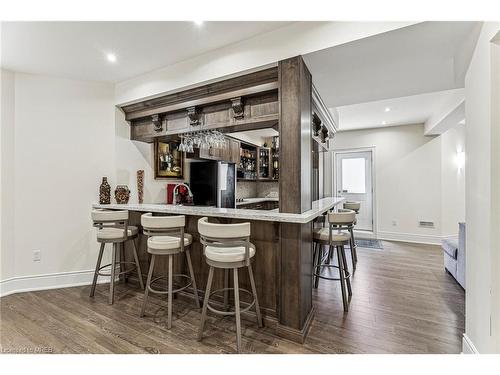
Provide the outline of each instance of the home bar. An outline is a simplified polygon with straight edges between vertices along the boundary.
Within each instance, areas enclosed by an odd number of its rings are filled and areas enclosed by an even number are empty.
[[[130,126],[130,139],[149,143],[177,141],[194,132],[203,131],[217,131],[224,134],[226,145],[219,149],[215,147],[186,149],[186,159],[219,161],[238,164],[251,151],[244,151],[245,144],[231,134],[272,128],[278,134],[279,146],[275,159],[279,160],[279,173],[258,172],[260,176],[279,184],[279,198],[250,200],[226,205],[208,203],[204,205],[196,204],[198,196],[206,187],[197,192],[193,175],[195,162],[191,163],[191,182],[195,205],[179,204],[174,197],[172,204],[96,204],[93,208],[129,210],[129,225],[140,226],[142,213],[149,212],[158,215],[185,215],[185,232],[193,236],[190,252],[197,286],[201,294],[205,290],[209,266],[205,261],[198,231],[198,219],[208,216],[209,222],[224,224],[250,222],[251,228],[250,242],[255,245],[256,251],[252,265],[260,308],[266,325],[274,327],[277,335],[300,343],[304,341],[315,313],[312,300],[313,244],[312,232],[316,219],[337,206],[344,199],[331,196],[323,189],[321,149],[326,148],[335,131],[333,119],[312,84],[312,77],[301,56],[299,56],[278,62],[274,67],[122,107]],[[147,237],[139,234],[138,257],[143,272],[149,268],[149,256],[147,252]],[[215,272],[212,290],[227,287],[228,279],[224,272]],[[189,272],[184,257],[174,257],[174,274]],[[154,268],[153,277],[167,275],[167,263],[160,260]],[[242,289],[251,290],[250,280],[243,271],[239,282]],[[125,260],[133,263],[132,251],[125,251]],[[242,303],[251,302],[252,298],[242,294]],[[226,184],[233,184],[237,176],[231,175]],[[268,162],[257,162],[260,168],[268,168]],[[251,180],[246,174],[237,180]],[[234,192],[227,199],[234,202]],[[259,158],[265,157],[264,152],[259,151]],[[265,201],[274,203],[264,206]],[[174,193],[181,187],[176,185]],[[125,246],[132,246],[129,241]]]

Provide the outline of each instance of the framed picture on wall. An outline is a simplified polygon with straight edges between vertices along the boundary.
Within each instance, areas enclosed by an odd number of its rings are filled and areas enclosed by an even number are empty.
[[[184,175],[184,153],[178,150],[179,142],[162,142],[158,140],[155,140],[154,147],[154,173],[155,179],[183,179]]]

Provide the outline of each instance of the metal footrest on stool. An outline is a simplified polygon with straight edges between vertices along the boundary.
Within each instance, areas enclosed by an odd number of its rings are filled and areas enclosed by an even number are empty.
[[[168,274],[167,276],[160,276],[155,278],[151,280],[149,287],[148,285],[148,290],[153,293],[160,294],[169,294],[169,290],[163,290],[153,289],[151,286],[156,282],[162,279],[165,280],[169,279],[168,278]],[[172,278],[183,278],[188,279],[188,283],[185,285],[179,288],[175,289],[172,290],[172,294],[182,291],[186,289],[192,285],[192,281],[190,277],[188,275],[180,274],[174,274],[173,273]]]
[[[212,312],[221,315],[229,316],[233,316],[237,313],[234,311],[225,311],[219,310],[210,305],[210,298],[207,304],[207,308]],[[255,298],[253,298],[251,303],[246,307],[242,309],[240,309],[240,313],[243,312],[249,311],[255,304]],[[210,293],[210,297],[215,294],[221,292],[232,290],[234,291],[234,288],[222,288],[214,291]],[[242,292],[247,294],[253,297],[253,296],[252,292],[242,288],[238,288],[239,292]]]
[[[137,270],[137,265],[133,262],[122,261],[120,262],[115,262],[115,268],[118,266],[124,265],[124,270],[115,274],[115,277],[124,274],[132,272]],[[105,265],[98,268],[98,270],[97,274],[101,276],[106,276],[110,277],[112,272],[108,273],[102,273],[101,270],[105,268],[110,267],[110,269],[112,265],[111,263]],[[129,269],[125,269],[125,264],[131,264],[133,268]]]
[[[314,273],[313,275],[322,279],[340,281],[341,279],[339,278],[334,278],[323,276],[319,273],[315,272]],[[325,264],[320,264],[322,265],[317,265],[316,264],[315,269],[323,267],[330,268],[338,268],[340,273],[340,267],[335,265]],[[343,279],[347,279],[351,276],[350,272],[344,269],[345,277],[344,275]]]

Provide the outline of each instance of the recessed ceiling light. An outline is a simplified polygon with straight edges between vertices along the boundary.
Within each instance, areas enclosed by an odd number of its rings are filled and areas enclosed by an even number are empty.
[[[386,121],[382,121],[382,125],[386,125],[388,123]]]
[[[196,24],[194,25],[200,26],[202,25],[204,21],[198,20],[194,20],[196,21],[192,21]]]
[[[117,61],[117,57],[116,56],[114,53],[108,53],[106,54],[106,58],[109,62],[113,63]]]
[[[387,112],[391,111],[391,108],[389,107],[385,107],[385,112]]]

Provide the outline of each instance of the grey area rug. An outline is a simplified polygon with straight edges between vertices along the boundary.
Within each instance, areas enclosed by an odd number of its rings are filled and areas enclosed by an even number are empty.
[[[383,250],[382,242],[376,239],[363,239],[355,238],[356,243],[357,247],[375,249],[379,250]],[[346,248],[350,247],[346,244]]]

